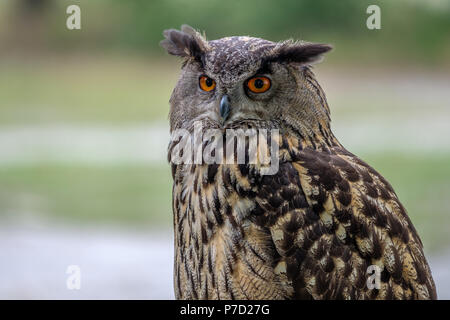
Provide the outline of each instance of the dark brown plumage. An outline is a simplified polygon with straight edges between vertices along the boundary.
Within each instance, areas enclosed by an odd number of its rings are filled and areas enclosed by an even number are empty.
[[[175,242],[175,291],[177,299],[436,299],[436,291],[429,267],[423,253],[421,240],[390,184],[377,172],[342,146],[330,130],[329,109],[323,92],[307,64],[320,58],[320,54],[329,50],[329,46],[286,42],[277,44],[265,40],[245,37],[233,37],[208,42],[189,27],[184,26],[182,31],[168,31],[163,45],[171,53],[185,58],[183,73],[171,98],[171,130],[184,129],[192,134],[195,121],[200,121],[204,129],[218,129],[224,140],[226,129],[266,128],[279,130],[280,135],[276,142],[279,147],[279,170],[273,175],[263,175],[261,164],[243,163],[186,164],[173,162],[173,152],[181,141],[173,138],[169,148],[169,159],[172,163]],[[250,77],[262,73],[272,80],[272,87],[265,96],[255,96],[241,89]],[[368,267],[372,265],[379,266],[380,273],[380,289],[368,289]],[[212,78],[218,86],[210,94],[198,90],[198,77],[205,74]],[[226,94],[231,97],[231,113],[227,119],[219,119],[219,100]]]

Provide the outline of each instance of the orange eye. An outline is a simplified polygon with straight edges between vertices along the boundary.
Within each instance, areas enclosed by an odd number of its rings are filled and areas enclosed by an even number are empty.
[[[216,85],[215,81],[207,76],[204,75],[200,77],[199,81],[199,85],[201,89],[208,92],[213,90],[214,89]]]
[[[257,76],[257,77],[252,78],[247,81],[247,86],[249,90],[255,93],[262,93],[267,91],[271,86],[271,82],[269,78],[261,76]]]

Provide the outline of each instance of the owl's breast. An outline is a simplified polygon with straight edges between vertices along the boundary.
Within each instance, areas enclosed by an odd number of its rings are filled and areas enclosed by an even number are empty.
[[[273,260],[277,255],[271,239],[270,231],[252,222],[252,211],[255,207],[252,197],[253,188],[251,178],[236,165],[196,165],[192,164],[176,168],[173,193],[173,203],[175,234],[175,291],[178,299],[270,299],[285,298],[288,294],[280,283],[282,279],[274,273]]]

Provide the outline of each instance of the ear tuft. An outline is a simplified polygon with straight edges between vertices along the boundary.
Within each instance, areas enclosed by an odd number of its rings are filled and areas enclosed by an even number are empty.
[[[268,58],[269,61],[277,61],[291,63],[291,62],[303,64],[311,64],[316,63],[321,61],[323,54],[331,50],[332,46],[327,44],[307,43],[301,43],[288,41],[280,44],[279,46],[275,47],[274,51]]]
[[[192,58],[200,62],[201,62],[202,58],[208,47],[207,40],[191,27],[187,25],[182,25],[181,30],[171,29],[165,30],[163,33],[165,39],[160,42],[161,46],[169,52],[167,53],[177,56],[188,58]]]

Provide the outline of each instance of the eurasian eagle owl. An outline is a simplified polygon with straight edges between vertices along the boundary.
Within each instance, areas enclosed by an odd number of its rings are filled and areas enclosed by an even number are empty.
[[[330,114],[325,95],[309,66],[332,48],[328,45],[289,41],[277,43],[257,38],[238,36],[209,41],[186,24],[180,30],[166,30],[161,45],[171,54],[184,58],[181,75],[170,99],[170,126],[172,137],[169,147],[169,160],[172,166],[175,244],[174,286],[177,299],[436,299],[436,291],[429,267],[423,253],[421,240],[390,184],[370,166],[345,149],[330,130]],[[232,142],[231,155],[226,150],[228,130],[263,130],[279,133],[256,140],[262,146],[250,152],[250,134],[244,137],[244,144]],[[263,171],[263,163],[249,160],[253,155],[268,152],[274,139],[277,147],[277,171],[269,173]],[[210,154],[217,162],[202,162],[205,152],[186,154],[213,141],[219,146]],[[203,139],[185,139],[185,135],[195,136],[196,127],[202,135],[212,129],[215,133]],[[232,158],[240,149],[244,149],[244,159]],[[174,155],[181,156],[184,161],[174,161]],[[180,148],[181,141],[191,148]],[[368,280],[372,275],[376,276],[373,284]]]

